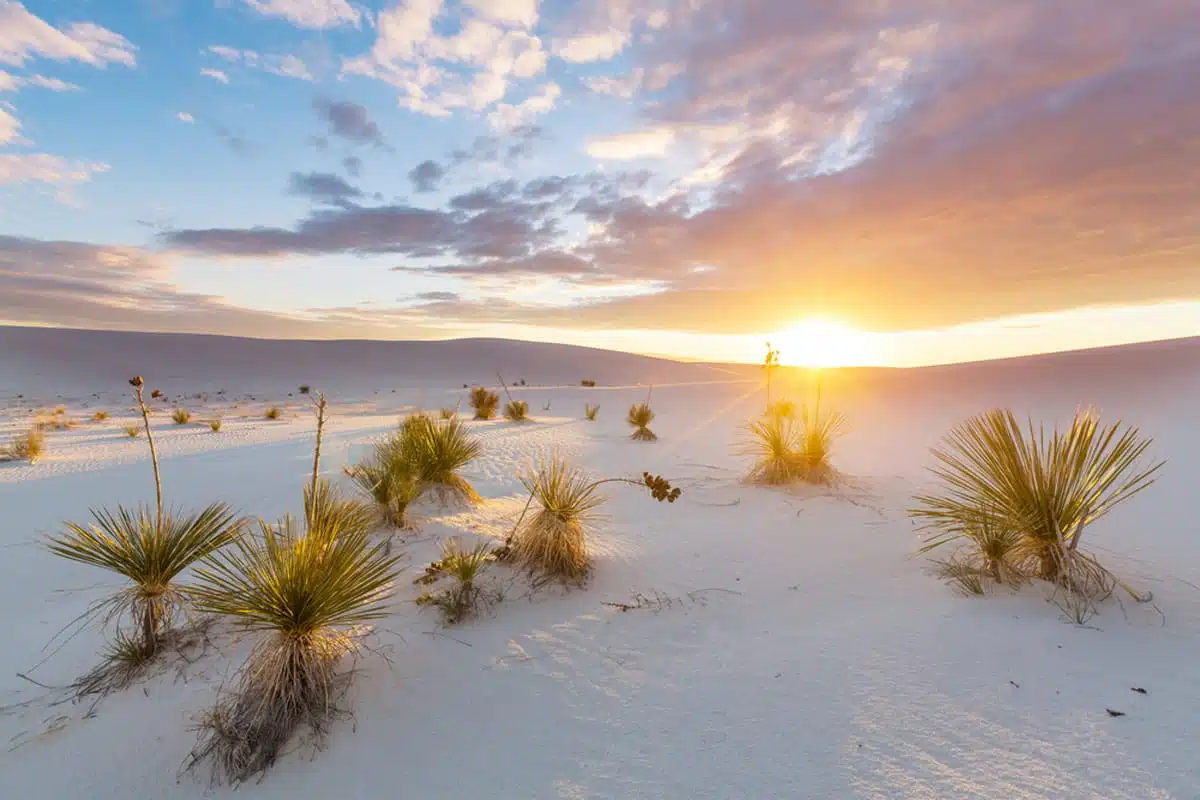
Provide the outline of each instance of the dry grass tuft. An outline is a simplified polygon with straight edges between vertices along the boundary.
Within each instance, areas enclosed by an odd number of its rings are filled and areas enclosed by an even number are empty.
[[[279,420],[283,414],[277,406],[272,406],[266,410],[264,417],[268,420]]]
[[[931,470],[942,484],[936,493],[918,495],[911,515],[922,522],[927,537],[923,553],[953,542],[963,546],[948,562],[976,569],[985,581],[1014,585],[1035,577],[1054,583],[1063,594],[1061,606],[1074,619],[1086,618],[1118,585],[1136,599],[1147,599],[1119,581],[1094,558],[1078,549],[1086,527],[1153,483],[1163,462],[1146,465],[1142,460],[1151,442],[1134,428],[1117,423],[1103,426],[1091,411],[1078,412],[1066,432],[1020,424],[1010,410],[993,410],[958,425],[932,453],[939,464]]]
[[[109,418],[109,412],[106,410],[98,410],[93,414],[91,418],[93,422],[103,422]]]
[[[566,460],[556,456],[538,465],[531,476],[521,477],[536,507],[518,526],[512,538],[510,558],[532,572],[569,582],[583,582],[591,569],[587,548],[588,533],[600,519],[596,511],[607,499],[598,492],[598,482],[591,480],[579,469],[569,466]]]
[[[640,441],[656,441],[658,437],[648,426],[655,418],[655,414],[648,403],[641,403],[632,405],[627,416],[627,422],[635,428],[631,438]]]
[[[183,425],[189,423],[191,419],[191,415],[189,411],[183,408],[176,408],[172,414],[172,420],[177,425]]]
[[[26,461],[30,463],[35,463],[45,454],[46,448],[45,435],[40,425],[35,424],[23,432],[16,435],[4,448],[0,448],[0,461]]]
[[[585,404],[585,418],[589,421],[595,421],[597,417],[600,406],[598,405]]]
[[[443,420],[447,420],[454,419],[457,415],[457,409],[449,407],[442,407],[439,412],[440,418]]]
[[[784,416],[768,416],[764,419],[752,420],[747,426],[748,435],[738,450],[739,455],[753,457],[754,463],[746,479],[749,483],[757,485],[776,486],[791,484],[801,479],[800,460],[799,456],[802,438],[800,427]]]
[[[215,418],[210,420],[209,420],[208,424],[211,431],[215,433],[220,431],[222,427],[222,422],[220,418]]]
[[[141,434],[142,430],[141,426],[134,424],[129,424],[124,427],[124,433],[130,438],[136,438]]]
[[[469,405],[475,411],[474,420],[490,420],[494,417],[499,406],[500,399],[498,393],[490,391],[480,385],[471,390],[469,397]]]
[[[445,577],[453,582],[450,586],[437,591],[424,593],[417,600],[418,605],[433,605],[440,609],[444,623],[451,626],[478,615],[483,609],[500,600],[499,593],[483,585],[481,579],[488,565],[497,558],[489,542],[481,542],[470,548],[465,548],[457,537],[448,540],[442,546],[441,558],[427,569],[425,578],[419,580],[424,583],[429,583]]]
[[[529,407],[527,401],[509,401],[504,408],[504,415],[506,419],[512,422],[522,422],[529,421],[528,413]]]
[[[306,493],[306,519],[301,522],[287,516],[275,526],[261,520],[259,535],[242,539],[234,549],[211,556],[197,573],[201,582],[195,593],[200,609],[230,618],[242,629],[260,635],[247,662],[239,672],[235,689],[219,699],[215,709],[202,721],[200,737],[187,768],[210,763],[215,780],[237,784],[266,771],[298,730],[306,726],[320,743],[333,721],[345,712],[339,704],[351,676],[339,670],[343,657],[357,653],[364,624],[384,615],[384,604],[393,592],[398,558],[387,554],[384,543],[371,544],[370,512],[359,504],[341,501],[323,480]]]

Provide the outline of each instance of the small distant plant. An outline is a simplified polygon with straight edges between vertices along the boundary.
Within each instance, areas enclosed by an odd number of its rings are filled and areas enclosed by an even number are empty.
[[[586,404],[585,407],[585,418],[589,421],[595,421],[597,417],[599,409],[599,405]]]
[[[142,430],[140,426],[133,424],[124,426],[124,431],[129,438],[135,438],[139,436]]]
[[[172,420],[177,425],[183,425],[189,423],[191,419],[191,414],[186,408],[176,408],[172,414]]]
[[[494,418],[500,402],[499,394],[480,386],[478,386],[471,390],[469,397],[469,405],[474,411],[474,420],[489,420]]]
[[[444,407],[440,409],[439,415],[442,420],[449,420],[455,418],[457,414],[457,409],[449,407]]]
[[[1065,432],[1035,427],[1031,419],[1023,426],[1009,410],[993,410],[959,424],[933,452],[937,465],[930,471],[942,482],[939,491],[918,496],[910,514],[921,523],[927,538],[922,553],[953,543],[965,545],[942,565],[944,576],[964,586],[958,574],[969,573],[971,582],[1013,584],[1035,577],[1057,585],[1060,607],[1074,621],[1083,622],[1118,585],[1137,601],[1150,599],[1120,581],[1079,545],[1087,527],[1154,482],[1164,462],[1144,463],[1144,455],[1153,441],[1120,422],[1104,426],[1091,410],[1079,411]]]
[[[156,509],[140,507],[131,511],[119,505],[116,511],[92,510],[93,524],[85,526],[67,522],[67,532],[49,538],[48,549],[57,555],[114,572],[126,578],[130,584],[115,595],[90,609],[89,616],[102,612],[104,621],[116,623],[116,637],[105,662],[79,682],[80,693],[103,692],[126,685],[137,676],[138,670],[155,658],[172,637],[175,621],[191,600],[191,590],[176,583],[177,576],[194,562],[231,543],[241,535],[242,523],[226,505],[216,502],[197,514],[179,517],[164,508],[158,462],[143,397],[143,379],[139,376],[130,380],[143,415],[155,478]]]
[[[165,399],[162,391],[156,389],[151,392],[151,399]]]
[[[516,385],[521,386],[523,387],[527,385],[526,379],[522,378],[517,381]]]
[[[594,387],[597,385],[595,380],[585,379],[581,381],[581,386],[586,387]]]
[[[346,468],[346,472],[363,494],[370,498],[383,526],[405,529],[411,527],[407,514],[408,506],[417,499],[421,488],[412,459],[412,454],[406,447],[406,436],[403,429],[375,443],[369,456],[352,467]]]
[[[311,390],[311,386],[305,384],[298,387],[299,394],[308,395]]]
[[[623,483],[645,487],[657,501],[674,503],[682,493],[662,477],[644,473],[640,481],[624,478],[589,479],[582,470],[571,466],[563,459],[556,456],[537,465],[532,475],[522,477],[522,483],[530,494],[525,510],[518,520],[501,553],[530,571],[549,579],[578,583],[586,579],[591,569],[586,540],[600,520],[597,510],[607,499],[597,490],[606,483]],[[530,516],[527,511],[534,502],[538,506]]]
[[[417,599],[418,605],[433,605],[440,609],[445,625],[457,624],[479,614],[481,610],[499,600],[499,593],[484,586],[481,580],[489,564],[497,559],[490,542],[481,542],[470,548],[464,547],[458,538],[454,537],[443,543],[440,559],[429,566],[418,583],[430,584],[444,578],[451,580],[451,585],[440,590],[423,593]]]
[[[267,409],[264,415],[265,419],[270,420],[279,420],[282,414],[281,410],[276,406],[272,406]]]
[[[209,420],[208,424],[211,431],[215,433],[220,431],[222,427],[222,422],[220,418],[215,418],[210,420]]]
[[[433,492],[441,503],[456,501],[474,504],[480,502],[481,498],[469,482],[457,473],[481,453],[480,441],[471,434],[466,424],[456,418],[448,420],[434,420],[426,416],[410,418],[410,422],[401,429],[401,446],[406,460],[410,464],[421,494]]]
[[[46,449],[45,436],[41,426],[35,424],[23,432],[16,435],[10,443],[0,450],[0,461],[26,461],[32,464],[37,462],[44,454]]]
[[[103,422],[109,418],[109,412],[106,410],[97,410],[92,416],[92,422]]]
[[[55,416],[60,416],[65,415],[66,411],[65,406],[60,405],[55,408],[53,414]]]
[[[504,415],[506,419],[512,422],[520,422],[529,421],[528,413],[529,407],[527,401],[510,401],[505,406],[504,411]]]
[[[634,427],[632,438],[639,441],[656,441],[658,437],[648,426],[655,418],[655,414],[648,403],[640,403],[632,405],[627,416],[627,423]]]

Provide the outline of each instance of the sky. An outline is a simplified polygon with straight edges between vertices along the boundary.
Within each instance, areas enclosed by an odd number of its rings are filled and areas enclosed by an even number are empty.
[[[787,363],[921,365],[1200,335],[1200,14],[1192,0],[620,0],[39,0],[0,0],[0,324],[215,333],[280,338],[430,339],[481,336],[557,341],[701,360],[760,360],[769,340]]]

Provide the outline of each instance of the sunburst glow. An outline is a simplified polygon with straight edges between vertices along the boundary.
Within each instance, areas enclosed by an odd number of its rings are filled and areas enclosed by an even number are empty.
[[[869,336],[833,320],[823,319],[810,319],[796,325],[776,335],[771,341],[780,351],[780,362],[787,365],[815,367],[850,366],[861,365],[870,362],[873,354]]]

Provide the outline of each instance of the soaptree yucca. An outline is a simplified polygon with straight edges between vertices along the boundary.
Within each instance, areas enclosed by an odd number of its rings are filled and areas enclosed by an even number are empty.
[[[6,445],[0,449],[0,461],[26,461],[32,464],[39,460],[44,454],[46,449],[45,440],[45,435],[41,426],[35,425],[18,434]]]
[[[931,470],[941,484],[936,491],[916,496],[912,516],[923,523],[927,551],[950,542],[963,542],[981,551],[979,533],[986,525],[989,539],[1002,535],[1016,540],[999,565],[1054,582],[1104,583],[1102,567],[1078,550],[1086,527],[1152,483],[1164,462],[1146,463],[1143,458],[1152,441],[1119,421],[1105,426],[1091,410],[1078,412],[1067,429],[1047,431],[1030,420],[1023,426],[1009,410],[993,410],[960,423],[932,453],[937,463]],[[996,554],[980,553],[992,577],[997,577]]]
[[[631,406],[627,416],[627,423],[635,428],[631,438],[640,441],[656,441],[658,437],[648,426],[655,418],[655,414],[648,403],[639,403]]]
[[[371,499],[380,521],[385,526],[404,529],[410,527],[406,514],[408,506],[417,498],[420,488],[411,454],[405,446],[405,433],[392,433],[374,444],[368,456],[360,462],[346,469],[347,473],[361,491]]]
[[[800,456],[802,437],[801,428],[790,419],[780,416],[770,416],[752,420],[747,424],[747,434],[738,451],[740,455],[752,457],[754,462],[746,480],[754,485],[779,486],[793,483],[801,479],[803,473]]]
[[[457,473],[481,453],[480,441],[471,434],[467,425],[457,418],[439,420],[423,417],[413,419],[402,429],[400,447],[412,469],[420,493],[433,493],[440,502],[459,502],[476,503],[480,501],[479,495],[467,480]]]
[[[797,455],[801,481],[813,484],[830,485],[837,482],[839,474],[831,463],[831,454],[834,441],[845,432],[847,425],[847,418],[839,411],[821,411],[819,407],[811,409],[803,407],[800,414],[800,437]]]
[[[595,421],[597,417],[599,409],[599,405],[585,404],[585,418],[589,421]]]
[[[238,539],[244,524],[225,504],[214,503],[195,515],[177,514],[164,508],[158,463],[146,407],[143,401],[143,381],[139,376],[130,380],[143,416],[155,479],[156,508],[127,509],[119,505],[116,511],[92,510],[92,524],[68,523],[65,533],[48,537],[48,549],[55,554],[71,560],[102,568],[127,578],[128,586],[93,608],[92,613],[103,612],[104,620],[116,623],[117,639],[111,654],[137,654],[137,658],[122,657],[119,662],[101,666],[79,684],[85,690],[103,690],[117,687],[135,676],[120,668],[133,664],[144,665],[158,655],[180,612],[185,611],[192,592],[176,580],[190,565]]]
[[[242,629],[259,637],[239,674],[234,690],[218,700],[216,708],[205,718],[191,764],[211,760],[216,778],[237,783],[267,770],[296,731],[306,725],[318,739],[324,736],[331,721],[340,713],[339,701],[349,676],[338,669],[344,657],[358,651],[363,624],[382,616],[396,576],[398,556],[388,556],[386,543],[371,541],[371,513],[360,504],[339,499],[324,479],[305,489],[305,520],[286,517],[276,524],[260,521],[258,534],[246,536],[230,549],[212,556],[198,569],[197,604],[201,610],[229,618]]]
[[[528,413],[529,409],[528,402],[524,401],[514,401],[507,402],[504,408],[504,415],[506,419],[512,422],[520,422],[529,421]]]
[[[480,385],[471,390],[468,400],[470,406],[474,411],[474,420],[489,420],[494,417],[499,406],[500,399],[498,393],[488,390]]]
[[[420,582],[431,583],[440,580],[450,581],[450,586],[423,594],[417,600],[418,605],[433,605],[439,608],[446,624],[456,624],[476,615],[481,609],[498,600],[498,593],[484,585],[482,578],[489,564],[497,559],[490,542],[480,542],[471,547],[465,546],[455,537],[443,542],[440,559],[429,567]]]

